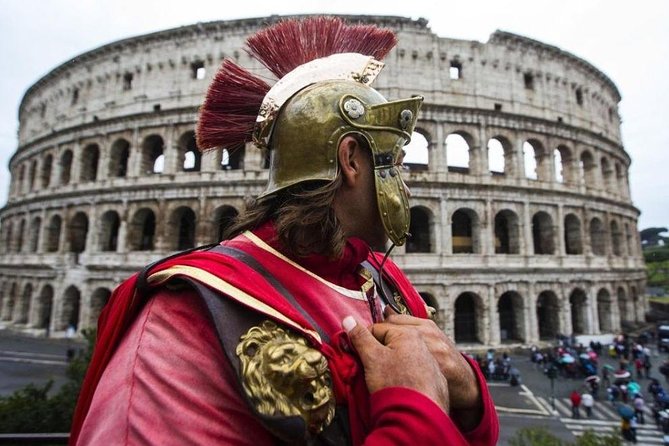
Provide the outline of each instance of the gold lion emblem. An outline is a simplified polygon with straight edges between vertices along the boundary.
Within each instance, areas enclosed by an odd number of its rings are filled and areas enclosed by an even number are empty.
[[[259,413],[270,416],[299,416],[305,421],[308,431],[312,434],[317,434],[333,420],[335,409],[335,402],[330,373],[326,358],[317,350],[309,346],[304,338],[280,327],[274,322],[266,320],[259,326],[254,326],[243,335],[236,349],[236,354],[240,359],[242,367],[242,381],[245,392]]]

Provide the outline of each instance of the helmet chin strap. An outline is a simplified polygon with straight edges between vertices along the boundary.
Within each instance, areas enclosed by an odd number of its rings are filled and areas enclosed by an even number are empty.
[[[394,298],[393,293],[391,288],[386,286],[383,269],[386,262],[390,254],[397,244],[391,241],[391,245],[387,250],[380,264],[377,263],[379,271],[379,278],[378,291],[381,298],[387,306],[390,306],[396,313],[401,314],[402,312]],[[411,234],[407,232],[405,235],[407,239]],[[375,261],[377,260],[373,257],[372,257]]]

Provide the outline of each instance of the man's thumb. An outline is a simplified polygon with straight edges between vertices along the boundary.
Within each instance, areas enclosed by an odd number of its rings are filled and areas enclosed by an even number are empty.
[[[351,316],[347,316],[342,322],[342,326],[347,332],[350,342],[357,352],[363,364],[364,365],[375,356],[376,349],[382,345],[374,338],[374,337],[370,331],[360,324]]]

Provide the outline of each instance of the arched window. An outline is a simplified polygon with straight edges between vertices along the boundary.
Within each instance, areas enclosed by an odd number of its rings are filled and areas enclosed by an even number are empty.
[[[423,171],[428,170],[429,160],[429,142],[427,137],[420,131],[417,130],[412,133],[411,142],[404,147],[405,155],[403,163],[410,171]]]
[[[188,207],[183,206],[178,208],[173,212],[169,222],[169,226],[170,230],[173,249],[178,250],[183,250],[191,248],[195,246],[195,240],[196,218],[195,213]]]
[[[142,151],[141,172],[145,174],[162,173],[164,169],[164,142],[162,137],[154,134],[145,138],[142,144]]]
[[[542,211],[535,214],[532,219],[532,232],[533,238],[534,254],[543,255],[549,255],[554,254],[555,250],[554,235],[554,229],[552,219],[548,213]]]
[[[36,313],[37,317],[36,324],[36,328],[46,329],[50,327],[54,293],[53,288],[49,285],[45,285],[42,289],[37,303],[38,307]]]
[[[217,242],[223,240],[227,229],[231,226],[235,219],[238,215],[238,211],[233,207],[224,205],[216,209],[214,213],[214,226],[216,230],[212,242]]]
[[[469,173],[470,169],[470,145],[462,134],[452,133],[446,139],[447,164],[449,172],[462,173]]]
[[[68,230],[70,248],[70,252],[79,253],[84,252],[86,248],[86,242],[89,225],[88,218],[85,213],[79,212],[71,219]]]
[[[634,316],[630,308],[625,289],[622,287],[617,288],[617,296],[619,312],[621,316],[621,320],[626,321],[634,321]]]
[[[61,316],[59,324],[56,328],[58,330],[64,330],[71,326],[75,331],[79,328],[81,294],[79,289],[74,286],[69,286],[64,293],[62,303]]]
[[[117,212],[111,210],[104,213],[101,218],[100,231],[99,235],[100,249],[102,251],[110,251],[112,252],[117,250],[118,242],[118,234],[120,226],[120,218]]]
[[[564,225],[564,235],[566,254],[569,255],[577,255],[583,253],[583,249],[581,231],[581,224],[579,218],[575,215],[570,213],[565,216]]]
[[[41,231],[42,221],[40,217],[36,217],[32,219],[29,236],[29,252],[37,252],[39,247],[40,237]]]
[[[178,145],[182,158],[182,168],[184,172],[196,172],[201,170],[201,154],[196,143],[195,132],[190,131],[185,133],[180,137]]]
[[[591,219],[590,224],[590,232],[591,250],[594,255],[602,256],[606,255],[606,232],[603,224],[600,219],[595,217]]]
[[[409,231],[411,235],[407,238],[406,251],[408,253],[422,253],[431,252],[431,220],[429,211],[427,209],[419,207],[413,207],[410,212],[411,212],[410,228]]]
[[[479,253],[478,232],[478,218],[476,212],[470,209],[458,209],[453,214],[451,221],[452,254],[471,253]]]
[[[518,217],[512,210],[502,210],[496,214],[494,223],[495,245],[495,254],[520,254],[520,241]]]
[[[30,163],[28,174],[28,178],[29,186],[28,184],[29,191],[33,191],[34,190],[36,185],[37,167],[37,162],[38,161],[34,160]]]
[[[505,175],[505,148],[502,142],[499,138],[491,138],[488,142],[487,146],[488,154],[488,163],[489,171],[494,175]]]
[[[19,302],[18,313],[14,321],[20,324],[27,324],[30,310],[30,305],[32,297],[33,292],[33,288],[31,284],[27,284],[24,289]]]
[[[14,282],[9,289],[9,293],[6,297],[6,302],[0,310],[2,310],[2,320],[8,321],[12,320],[14,309],[16,303],[18,291],[18,285]]]
[[[51,219],[47,228],[46,233],[46,244],[45,248],[47,252],[58,252],[60,245],[60,239],[62,224],[62,218],[58,215],[54,215]]]
[[[3,243],[5,251],[8,253],[13,251],[13,226],[11,221],[5,220],[3,223],[3,228],[4,232]]]
[[[73,158],[72,150],[67,150],[61,155],[60,162],[60,184],[65,185],[69,184],[71,177],[71,170]]]
[[[111,291],[109,289],[100,287],[96,289],[91,296],[89,326],[93,327],[97,326],[97,322],[102,309],[107,303],[111,295]]]
[[[53,160],[53,156],[49,153],[44,159],[41,168],[41,173],[40,178],[41,186],[44,190],[50,186],[52,170]]]
[[[17,236],[16,241],[16,252],[22,252],[24,249],[24,241],[26,222],[23,218],[19,223]]]
[[[564,145],[559,145],[555,152],[555,178],[562,183],[572,183],[575,181],[574,172],[574,162],[572,153],[570,148]],[[559,160],[557,159],[559,154]]]
[[[443,330],[445,325],[444,316],[444,311],[440,310],[439,304],[436,298],[430,294],[423,292],[419,292],[419,294],[427,306],[433,308],[436,312],[434,317],[434,321],[437,326]]]
[[[109,177],[116,178],[126,177],[128,172],[128,164],[130,153],[130,143],[126,140],[121,138],[117,140],[112,144],[109,163]]]
[[[502,341],[524,341],[524,317],[522,297],[516,291],[508,291],[500,296],[497,306],[497,310],[499,315],[500,337]]]
[[[538,179],[537,168],[537,156],[536,149],[534,145],[528,141],[523,142],[523,152],[524,162],[525,178],[534,180]]]
[[[610,333],[613,331],[612,310],[612,302],[610,294],[607,289],[601,288],[597,295],[597,310],[599,323],[600,333]]]
[[[635,254],[634,243],[634,239],[631,232],[629,223],[628,225],[626,222],[624,226],[625,230],[625,236],[627,255],[632,258]]]
[[[610,164],[606,157],[602,157],[600,161],[601,173],[602,180],[603,184],[603,188],[608,191],[612,191],[616,190],[616,188],[613,179],[614,175],[613,174],[613,169]]]
[[[140,251],[154,250],[154,239],[156,227],[156,220],[154,212],[150,209],[146,208],[142,208],[135,213],[131,221],[129,232],[129,245],[131,250]]]
[[[623,240],[623,236],[619,226],[617,222],[614,220],[610,222],[610,228],[612,248],[613,254],[616,256],[622,256]]]
[[[96,144],[90,144],[84,148],[82,154],[81,165],[80,180],[83,182],[88,182],[95,181],[97,177],[98,166],[100,154],[99,146]]]
[[[480,297],[473,293],[469,292],[465,292],[458,296],[455,302],[455,310],[453,314],[454,332],[456,343],[483,343],[483,338],[480,332],[480,324],[483,312],[482,303]]]
[[[595,188],[596,184],[596,178],[595,174],[596,170],[596,164],[594,159],[592,155],[589,151],[584,151],[581,155],[579,166],[580,166],[581,177],[581,181],[589,188]]]
[[[569,299],[571,309],[572,331],[575,334],[585,334],[587,331],[587,297],[584,291],[578,288],[573,290]]]
[[[560,332],[560,327],[559,318],[560,310],[557,296],[554,292],[546,290],[540,293],[537,299],[536,309],[537,317],[537,323],[539,331],[539,336],[541,340],[553,340]]]
[[[232,150],[225,149],[225,148],[220,151],[220,158],[219,165],[221,170],[238,170],[243,168],[244,159],[245,153],[245,147],[239,147],[239,148]],[[268,164],[264,167],[268,169]]]

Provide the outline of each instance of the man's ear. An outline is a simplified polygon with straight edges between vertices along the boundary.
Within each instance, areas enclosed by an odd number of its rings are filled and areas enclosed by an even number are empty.
[[[337,155],[338,157],[339,167],[345,184],[349,186],[353,186],[359,177],[361,166],[360,157],[362,154],[362,148],[356,139],[352,136],[345,136],[339,143]]]

